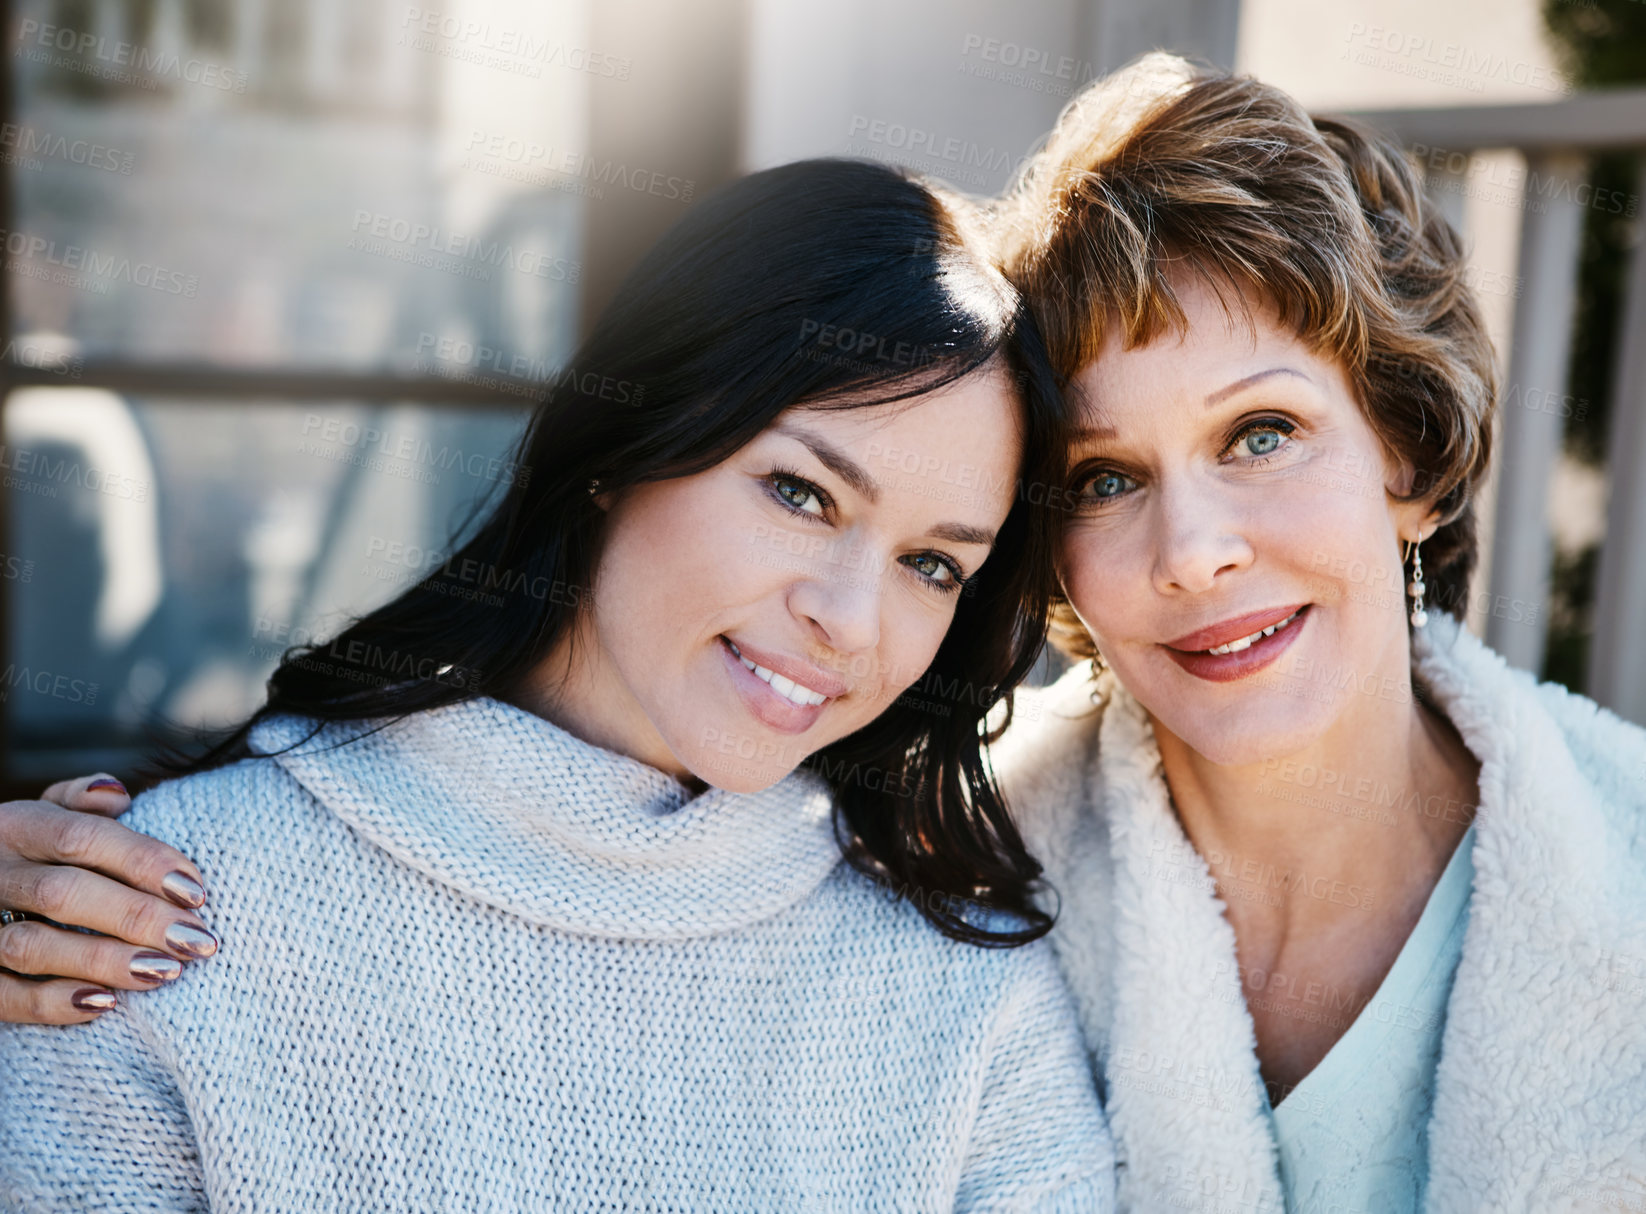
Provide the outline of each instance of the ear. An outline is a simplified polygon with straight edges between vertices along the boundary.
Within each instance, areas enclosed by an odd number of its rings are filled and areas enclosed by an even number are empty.
[[[1422,500],[1403,500],[1404,496],[1411,493],[1417,481],[1417,471],[1409,461],[1401,458],[1387,457],[1391,461],[1386,489],[1390,496],[1391,511],[1395,518],[1397,532],[1402,543],[1423,541],[1431,536],[1440,524],[1442,513],[1435,502]]]

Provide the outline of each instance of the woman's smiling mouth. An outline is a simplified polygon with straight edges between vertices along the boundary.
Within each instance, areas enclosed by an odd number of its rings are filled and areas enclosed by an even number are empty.
[[[720,640],[737,688],[747,707],[763,723],[781,732],[795,734],[810,728],[827,705],[848,690],[840,680],[807,662],[753,649],[721,635]]]
[[[1177,664],[1192,675],[1213,682],[1228,682],[1242,678],[1270,664],[1298,638],[1311,606],[1304,604],[1283,607],[1237,617],[1185,635],[1161,646]]]

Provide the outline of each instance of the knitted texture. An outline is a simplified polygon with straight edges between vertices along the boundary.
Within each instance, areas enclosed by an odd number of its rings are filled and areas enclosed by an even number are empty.
[[[0,1025],[0,1207],[33,1211],[788,1210],[1110,1210],[1112,1151],[1065,987],[1045,946],[989,951],[945,940],[913,908],[840,862],[823,782],[803,772],[760,794],[688,793],[668,775],[579,741],[530,713],[484,698],[416,715],[338,747],[365,727],[330,725],[296,751],[167,783],[138,798],[128,821],[192,854],[209,879],[208,921],[223,941],[220,955],[78,1030]],[[253,733],[265,752],[305,739],[313,723],[279,717]]]

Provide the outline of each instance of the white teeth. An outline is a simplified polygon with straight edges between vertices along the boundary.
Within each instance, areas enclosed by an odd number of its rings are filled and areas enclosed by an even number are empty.
[[[823,703],[827,697],[753,662],[742,655],[735,645],[731,644],[732,649],[744,666],[770,685],[774,691],[798,705],[805,706],[813,706]]]
[[[1302,609],[1300,607],[1299,611],[1272,625],[1237,640],[1203,651],[1213,655],[1224,655],[1242,651],[1255,642],[1285,627],[1295,620]]]

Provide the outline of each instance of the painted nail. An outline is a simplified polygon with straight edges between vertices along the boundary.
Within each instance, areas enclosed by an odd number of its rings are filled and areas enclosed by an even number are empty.
[[[95,989],[87,989],[76,992],[71,999],[72,1005],[77,1009],[83,1011],[102,1012],[113,1009],[117,1003],[116,997],[111,991]]]
[[[218,941],[211,933],[188,924],[174,923],[165,932],[164,941],[169,948],[196,958],[206,958],[211,956],[218,950]]]
[[[179,871],[174,871],[167,874],[161,881],[162,891],[169,900],[185,908],[193,909],[202,905],[206,898],[205,890],[200,884],[187,875]]]
[[[86,792],[110,790],[129,796],[127,790],[121,781],[112,777],[105,777],[97,780],[88,785]]]
[[[129,969],[132,976],[140,980],[157,984],[162,982],[174,980],[182,973],[182,963],[174,958],[159,953],[145,952],[136,954],[130,962]]]

